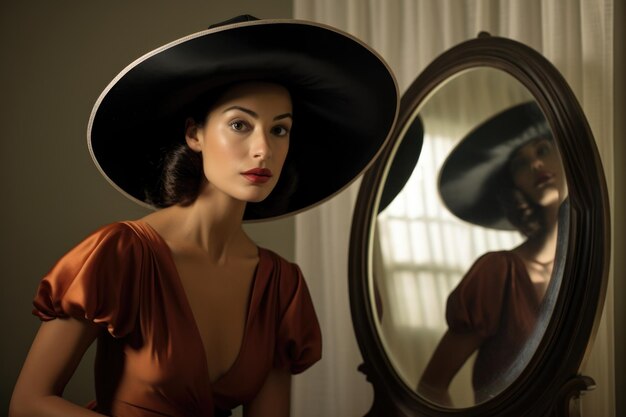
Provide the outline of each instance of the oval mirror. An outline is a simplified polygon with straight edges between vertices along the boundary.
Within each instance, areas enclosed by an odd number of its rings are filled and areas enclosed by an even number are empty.
[[[399,123],[388,148],[363,179],[355,211],[350,250],[350,291],[353,322],[365,363],[361,367],[375,387],[375,402],[369,415],[541,415],[549,413],[568,415],[569,399],[593,384],[590,378],[576,376],[603,300],[608,267],[608,222],[606,185],[593,138],[577,101],[558,71],[539,54],[518,42],[485,36],[459,45],[436,59],[406,92],[402,100]]]
[[[568,231],[557,227],[559,207],[565,207],[567,189],[561,161],[546,120],[526,88],[504,71],[484,67],[467,70],[447,81],[419,106],[394,155],[383,188],[374,230],[372,269],[372,300],[376,305],[378,333],[390,362],[405,384],[435,403],[464,408],[493,397],[515,378],[527,360],[520,354],[542,336],[542,313],[549,319],[551,294],[558,291],[559,275],[552,276],[559,237],[561,246]],[[538,201],[532,205],[543,214],[525,222],[518,218],[517,228],[508,220],[501,206],[516,195],[510,168],[505,166],[515,156],[517,182],[528,182]],[[471,333],[479,333],[481,346],[468,357]],[[509,216],[522,216],[523,210],[511,202]],[[567,210],[562,210],[561,224],[567,229]],[[421,152],[411,152],[404,148],[421,144]],[[524,230],[532,224],[539,230]]]

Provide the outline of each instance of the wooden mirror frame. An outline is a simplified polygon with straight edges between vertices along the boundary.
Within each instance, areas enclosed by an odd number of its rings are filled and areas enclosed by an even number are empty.
[[[379,158],[366,173],[361,184],[352,223],[349,257],[349,290],[352,321],[364,362],[358,369],[366,374],[374,389],[374,402],[367,416],[403,417],[414,416],[569,416],[570,400],[584,390],[592,389],[595,383],[590,377],[579,375],[578,371],[589,349],[600,319],[608,277],[610,246],[609,206],[605,178],[593,136],[578,101],[559,71],[538,52],[519,42],[482,33],[477,38],[457,45],[436,58],[419,76],[402,97],[398,121],[389,143]],[[564,163],[570,198],[569,230],[562,281],[555,306],[543,337],[527,366],[513,383],[488,401],[468,408],[456,409],[443,407],[428,401],[406,385],[395,371],[385,351],[376,328],[370,285],[371,267],[370,248],[384,176],[403,128],[426,98],[446,80],[462,71],[479,67],[491,67],[507,72],[529,90],[543,111],[551,127]]]

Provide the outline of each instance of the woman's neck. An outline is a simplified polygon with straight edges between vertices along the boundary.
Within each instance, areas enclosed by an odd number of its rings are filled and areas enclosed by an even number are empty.
[[[201,192],[197,199],[191,204],[187,206],[176,205],[158,211],[147,216],[143,219],[153,226],[162,235],[165,240],[202,250],[216,263],[225,263],[233,256],[239,256],[256,252],[256,246],[243,231],[242,224],[246,203],[220,193]]]
[[[551,274],[556,252],[558,240],[558,225],[559,205],[555,204],[544,208],[543,212],[544,216],[543,222],[544,228],[542,232],[529,238],[514,250],[519,255],[523,258],[531,269],[541,270],[548,276]]]
[[[559,204],[554,204],[543,208],[543,230],[539,233],[527,239],[521,246],[525,248],[525,252],[533,257],[538,262],[545,263],[553,260],[556,252],[556,247],[558,239],[558,226]]]

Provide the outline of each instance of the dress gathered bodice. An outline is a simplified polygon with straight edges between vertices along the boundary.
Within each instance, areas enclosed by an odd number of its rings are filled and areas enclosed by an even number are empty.
[[[128,221],[107,225],[95,232],[60,259],[39,285],[34,302],[34,313],[44,320],[68,317],[90,320],[104,327],[99,337],[95,366],[96,410],[109,415],[147,417],[158,416],[203,417],[228,415],[228,410],[253,400],[272,368],[282,368],[294,373],[302,372],[321,357],[321,333],[307,286],[298,267],[266,249],[259,248],[259,261],[253,278],[242,342],[235,361],[227,371],[211,384],[203,343],[169,248],[166,243],[152,227],[141,221]]]

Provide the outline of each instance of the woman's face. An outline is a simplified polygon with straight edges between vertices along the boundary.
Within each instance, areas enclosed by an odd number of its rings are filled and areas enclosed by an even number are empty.
[[[515,151],[510,162],[510,169],[513,179],[514,185],[528,198],[535,203],[543,207],[556,203],[560,204],[567,197],[567,186],[564,171],[559,154],[553,141],[549,138],[538,138],[524,145]]]
[[[256,202],[264,200],[274,188],[279,178],[289,147],[289,140],[292,123],[292,103],[288,89],[275,84],[256,82],[248,82],[237,85],[226,91],[209,112],[204,125],[200,126],[188,121],[186,136],[187,142],[191,149],[202,153],[204,173],[208,181],[207,190],[211,192],[221,192],[241,201]]]

